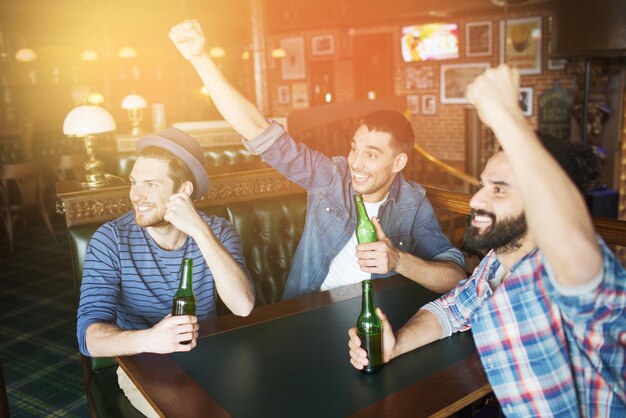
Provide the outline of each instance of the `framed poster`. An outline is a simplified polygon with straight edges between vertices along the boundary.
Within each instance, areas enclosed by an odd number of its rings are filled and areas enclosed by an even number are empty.
[[[312,37],[312,55],[330,55],[334,53],[334,40],[333,35],[323,35],[317,36]]]
[[[422,65],[418,66],[407,66],[405,70],[405,81],[406,89],[410,91],[418,89],[431,89],[435,87],[435,75],[434,66],[428,65]]]
[[[500,21],[500,63],[506,63],[518,69],[521,75],[535,75],[541,73],[541,17],[533,17],[529,18],[511,19],[506,21],[506,35],[505,32],[505,21]]]
[[[422,114],[425,115],[435,115],[436,113],[436,96],[434,95],[422,95],[421,101],[422,109]]]
[[[279,85],[277,88],[277,100],[278,104],[289,104],[291,100],[290,95],[290,89],[289,85]]]
[[[309,107],[308,86],[306,82],[300,82],[296,83],[293,83],[291,87],[292,93],[292,106],[294,109],[307,108]]]
[[[440,73],[440,100],[442,104],[464,104],[469,103],[465,97],[465,89],[476,77],[481,74],[490,67],[489,63],[472,63],[468,64],[456,64],[442,65]]]
[[[419,96],[417,95],[407,95],[407,107],[411,115],[418,115],[419,113],[419,109],[420,105]]]
[[[306,79],[306,71],[304,49],[304,39],[301,37],[293,37],[291,38],[284,38],[280,39],[280,47],[285,50],[286,56],[281,61],[281,71],[282,79],[287,80],[291,80]]]
[[[492,21],[481,21],[479,22],[468,22],[465,26],[465,51],[467,57],[471,57],[492,56]]]
[[[523,114],[528,117],[532,116],[533,112],[533,87],[521,87],[519,97],[519,104]]]
[[[567,64],[567,60],[565,59],[553,59],[549,58],[548,60],[548,64],[547,66],[549,70],[562,70],[564,69],[566,64]],[[550,57],[552,52],[552,42],[550,39],[548,42],[548,57]]]

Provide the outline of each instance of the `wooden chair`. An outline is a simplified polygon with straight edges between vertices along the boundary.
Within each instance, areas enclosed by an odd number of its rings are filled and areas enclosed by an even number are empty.
[[[38,212],[43,219],[52,237],[56,240],[55,234],[43,200],[43,190],[42,185],[43,167],[36,163],[18,163],[16,164],[8,164],[0,166],[0,184],[2,188],[0,195],[0,216],[2,219],[9,239],[10,251],[12,257],[14,254],[14,249],[13,230],[15,223],[19,217],[32,210]],[[25,222],[27,218],[23,218]]]

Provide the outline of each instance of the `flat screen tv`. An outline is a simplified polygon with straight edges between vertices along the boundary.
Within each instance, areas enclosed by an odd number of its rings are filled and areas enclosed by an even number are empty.
[[[404,62],[416,62],[432,60],[441,60],[459,58],[459,48],[458,25],[454,23],[432,23],[431,24],[404,26],[401,39],[401,49]]]

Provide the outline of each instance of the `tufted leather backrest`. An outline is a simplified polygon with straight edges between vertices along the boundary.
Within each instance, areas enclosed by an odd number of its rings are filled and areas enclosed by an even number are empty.
[[[276,198],[267,198],[246,202],[233,203],[226,206],[229,221],[233,224],[242,239],[244,255],[251,275],[256,287],[256,306],[277,302],[280,300],[291,264],[292,258],[303,231],[306,211],[306,195],[302,193]]]

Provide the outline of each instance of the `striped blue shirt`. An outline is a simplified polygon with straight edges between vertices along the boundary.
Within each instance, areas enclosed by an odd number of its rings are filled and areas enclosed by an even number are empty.
[[[145,228],[136,225],[132,211],[112,221],[105,223],[92,236],[85,258],[77,322],[77,336],[81,353],[89,356],[86,344],[86,330],[92,323],[103,322],[114,323],[122,329],[147,329],[160,321],[171,312],[173,297],[179,285],[183,257],[193,258],[193,287],[197,303],[197,317],[203,319],[216,314],[215,293],[213,276],[195,240],[188,236],[181,248],[174,250],[165,250],[158,247]],[[248,273],[242,250],[242,242],[235,229],[227,220],[199,212],[204,221],[208,224],[217,238],[240,266]]]

